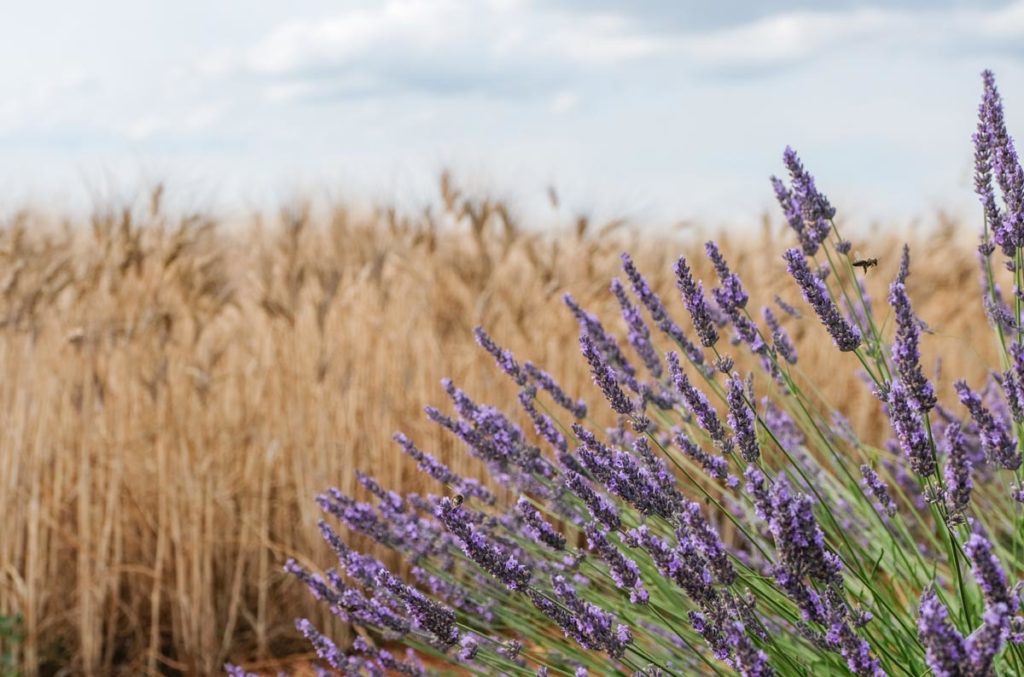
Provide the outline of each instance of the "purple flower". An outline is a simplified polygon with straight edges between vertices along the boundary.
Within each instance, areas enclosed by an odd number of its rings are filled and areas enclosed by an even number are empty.
[[[867,492],[876,500],[881,507],[882,511],[890,517],[895,515],[897,508],[890,495],[887,486],[882,479],[878,476],[876,472],[866,465],[861,465],[860,468],[863,479],[862,484]]]
[[[612,658],[620,658],[624,653],[627,645],[632,642],[632,636],[626,626],[616,624],[615,616],[596,605],[579,598],[574,587],[562,575],[555,575],[552,579],[554,591],[562,604],[556,604],[546,596],[531,588],[528,594],[535,606],[552,620],[559,625],[567,637],[574,640],[586,649],[607,651]]]
[[[777,306],[786,314],[795,319],[802,319],[802,314],[797,309],[785,301],[777,295],[773,298]]]
[[[527,413],[534,425],[535,430],[539,436],[547,441],[559,453],[565,453],[568,448],[566,439],[550,417],[538,411],[534,403],[536,395],[536,390],[530,386],[520,392],[519,399],[522,407]]]
[[[594,381],[602,391],[614,411],[623,415],[632,415],[636,409],[635,405],[623,391],[618,383],[615,370],[607,364],[591,337],[582,332],[579,339],[582,352],[590,366]]]
[[[333,642],[318,631],[309,619],[300,619],[295,622],[297,628],[312,645],[319,658],[335,669],[346,671],[347,657],[343,651],[336,646]]]
[[[555,530],[553,526],[544,519],[537,510],[526,498],[521,496],[516,504],[516,510],[523,519],[524,530],[530,537],[543,543],[555,550],[564,550],[566,541],[565,536]]]
[[[983,72],[984,94],[979,110],[978,130],[974,136],[975,148],[975,185],[996,243],[1001,246],[1007,256],[1012,257],[1018,247],[1024,246],[1024,174],[1013,141],[1006,129],[1002,102],[992,72],[987,70]],[[993,175],[1001,191],[1005,207],[1001,214],[996,206],[992,184]]]
[[[992,545],[982,532],[976,530],[970,537],[964,549],[966,554],[972,563],[972,570],[981,590],[987,606],[1002,604],[1011,612],[1016,611],[1016,604],[1015,597],[1011,596],[1004,570],[995,553]]]
[[[448,497],[439,500],[436,515],[450,532],[458,539],[465,554],[482,568],[507,586],[510,590],[523,590],[527,588],[532,575],[531,567],[519,562],[512,552],[490,539],[477,527],[468,520],[463,508],[455,506]]]
[[[444,652],[459,642],[460,634],[456,626],[456,618],[454,612],[428,597],[419,591],[405,584],[388,571],[381,569],[377,575],[377,584],[388,591],[404,603],[415,626],[434,635],[436,646]]]
[[[689,266],[684,258],[680,257],[676,262],[675,271],[677,278],[677,286],[681,291],[687,309],[691,316],[693,324],[703,346],[710,347],[714,345],[719,338],[704,295],[703,284],[694,280]]]
[[[909,245],[905,243],[903,246],[899,269],[895,281],[897,283],[905,285],[906,281],[909,276],[910,256]]]
[[[783,567],[801,577],[805,575],[825,583],[839,582],[840,565],[838,558],[826,549],[824,536],[813,513],[813,501],[804,494],[791,494],[786,477],[778,477],[770,489],[771,503],[771,515],[769,526],[779,552],[779,560]]]
[[[825,283],[812,274],[803,255],[796,249],[788,249],[784,255],[788,270],[800,287],[805,300],[813,307],[832,337],[835,344],[841,351],[853,351],[860,345],[861,339],[860,332],[855,326],[851,326],[841,314],[829,295]]]
[[[521,367],[518,363],[511,352],[498,346],[482,327],[476,327],[475,334],[478,344],[494,357],[499,367],[515,380],[518,385],[522,387],[526,386],[528,380],[541,389],[547,392],[557,404],[566,410],[576,418],[586,418],[586,405],[581,400],[575,401],[571,399],[557,383],[551,375],[529,362],[525,362]]]
[[[901,382],[895,380],[889,388],[887,403],[888,414],[901,448],[915,473],[922,477],[927,477],[936,473],[936,464],[934,451],[921,422],[921,413],[915,400],[911,399],[910,394]]]
[[[894,309],[897,331],[892,347],[892,356],[897,374],[923,413],[930,410],[936,405],[936,398],[932,386],[922,372],[920,362],[918,321],[912,310],[905,286],[899,282],[894,282],[890,287],[889,301]]]
[[[571,295],[567,294],[562,298],[576,318],[580,329],[581,336],[587,336],[601,355],[603,360],[617,372],[621,372],[626,378],[635,378],[635,370],[622,352],[613,336],[607,331],[596,316],[582,309]]]
[[[994,81],[994,74],[987,70],[982,73],[984,88],[983,100],[979,106],[979,118],[976,131],[973,137],[975,149],[975,190],[981,201],[988,226],[998,232],[1002,227],[1002,216],[996,202],[993,184],[993,163],[997,138],[1006,135],[1003,114],[1002,102]]]
[[[631,302],[621,282],[616,277],[611,284],[611,289],[621,308],[623,317],[629,329],[628,340],[647,368],[655,378],[660,378],[662,374],[662,365],[656,349],[651,342],[650,332],[640,313],[639,309]]]
[[[773,346],[777,354],[790,364],[797,364],[797,352],[789,336],[781,326],[776,317],[770,308],[765,306],[762,311],[763,316],[766,323],[772,333]]]
[[[968,672],[967,651],[964,639],[948,619],[948,611],[938,598],[933,589],[928,589],[922,597],[918,617],[918,636],[925,648],[928,666],[937,677],[960,677]]]
[[[681,527],[676,531],[681,543],[689,539],[708,561],[718,583],[725,585],[729,585],[736,580],[736,574],[724,545],[715,529],[711,526],[701,512],[699,505],[693,502],[688,502],[680,512]]]
[[[596,553],[609,567],[609,573],[618,588],[629,591],[630,601],[635,604],[647,604],[649,596],[640,578],[639,568],[633,560],[625,556],[608,538],[608,533],[594,523],[588,523],[585,528],[589,550]]]
[[[680,365],[678,355],[670,351],[666,356],[673,382],[677,390],[683,397],[688,409],[697,420],[699,425],[707,432],[723,452],[728,453],[732,451],[733,446],[717,414],[705,395],[692,384]]]
[[[744,385],[738,374],[734,373],[728,381],[727,401],[729,406],[728,422],[734,433],[734,444],[744,459],[749,463],[756,463],[760,457],[760,450],[756,437],[754,413],[747,401]]]
[[[812,257],[819,247],[827,238],[830,231],[830,220],[835,216],[835,210],[824,195],[817,190],[814,179],[803,167],[795,151],[788,146],[784,151],[783,159],[789,173],[793,191],[786,190],[781,181],[773,177],[772,181],[777,197],[785,212],[787,219],[799,236],[804,253]]]
[[[677,429],[673,438],[677,446],[689,457],[699,464],[708,475],[720,481],[724,482],[731,487],[735,486],[737,479],[728,474],[728,462],[724,458],[710,454],[700,447],[688,436],[682,431]]]
[[[744,624],[739,621],[733,621],[728,624],[727,631],[727,643],[734,647],[736,667],[743,677],[770,677],[776,674],[770,666],[767,655],[756,647],[747,635]]]
[[[947,453],[947,459],[944,471],[944,476],[947,490],[946,497],[946,505],[948,513],[954,520],[958,520],[962,517],[970,503],[973,484],[971,477],[972,462],[968,453],[967,444],[959,423],[954,421],[948,424],[945,431],[945,438]]]
[[[691,538],[685,538],[674,548],[666,540],[652,533],[645,524],[625,532],[623,536],[624,542],[631,547],[644,549],[664,576],[681,587],[694,602],[701,606],[716,605],[720,600],[720,596],[714,587],[710,569],[706,559],[702,556]]]
[[[615,505],[604,496],[596,492],[588,481],[580,474],[572,470],[567,470],[564,474],[566,487],[586,505],[592,516],[611,530],[618,530],[621,526],[621,517]]]
[[[685,335],[681,329],[668,315],[660,298],[651,289],[645,278],[640,275],[628,254],[624,253],[621,256],[623,268],[638,299],[647,309],[652,319],[663,333],[667,334],[688,356],[690,360],[697,364],[703,364],[703,354],[700,348],[693,344]]]
[[[635,508],[644,515],[658,515],[667,519],[671,517],[678,507],[680,499],[673,486],[667,488],[647,468],[642,466],[635,457],[627,452],[605,446],[589,431],[575,424],[573,431],[583,444],[577,451],[578,457],[592,477]]]
[[[983,405],[980,396],[972,391],[963,380],[954,383],[954,387],[958,394],[960,401],[969,411],[973,420],[978,427],[982,446],[989,460],[996,465],[1009,470],[1016,470],[1021,464],[1021,456],[1009,434],[1005,423],[995,418],[990,410]]]
[[[737,275],[731,271],[716,243],[709,241],[705,243],[705,251],[712,262],[720,281],[720,293],[715,296],[717,302],[727,313],[734,309],[741,309],[745,307],[749,297]]]

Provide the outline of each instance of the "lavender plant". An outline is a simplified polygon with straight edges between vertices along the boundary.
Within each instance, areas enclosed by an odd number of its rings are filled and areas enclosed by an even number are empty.
[[[395,441],[437,484],[437,495],[398,495],[361,476],[370,499],[364,502],[331,488],[318,501],[333,520],[395,552],[407,565],[408,577],[350,548],[326,520],[320,526],[339,563],[321,575],[290,561],[286,568],[340,619],[359,629],[356,641],[344,650],[305,619],[297,622],[326,667],[345,674],[429,674],[428,664],[480,675],[963,675],[1024,674],[1024,618],[1019,600],[1024,522],[1021,450],[1024,445],[1024,303],[1024,177],[992,73],[985,71],[975,144],[976,187],[982,206],[980,257],[983,296],[1001,361],[990,384],[955,381],[953,401],[940,402],[941,383],[929,381],[920,363],[921,323],[911,307],[912,270],[906,250],[888,296],[890,322],[879,322],[834,219],[836,211],[790,147],[782,156],[790,181],[771,180],[797,244],[779,260],[837,348],[836,364],[863,371],[890,425],[890,442],[879,448],[863,442],[797,368],[798,356],[784,327],[809,314],[776,297],[783,318],[763,307],[761,325],[751,312],[748,293],[715,244],[705,247],[718,280],[701,281],[682,257],[673,268],[687,320],[675,319],[627,254],[622,256],[625,282],[610,286],[623,314],[624,342],[569,296],[565,301],[579,324],[583,362],[607,401],[587,406],[564,391],[547,372],[517,359],[481,328],[477,340],[520,390],[521,412],[501,411],[444,382],[453,410],[426,409],[428,416],[458,439],[490,472],[489,482],[459,476],[400,433]],[[1015,280],[1011,306],[1005,303],[996,282],[999,250]],[[604,407],[614,426],[601,429],[590,416]],[[736,368],[758,364],[756,374]]]

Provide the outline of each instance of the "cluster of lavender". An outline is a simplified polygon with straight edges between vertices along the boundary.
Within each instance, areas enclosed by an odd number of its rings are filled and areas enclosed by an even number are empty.
[[[583,359],[605,401],[603,428],[587,417],[595,410],[566,393],[549,373],[516,358],[480,328],[476,339],[519,388],[519,414],[482,404],[446,380],[451,412],[427,407],[427,416],[458,439],[490,471],[489,483],[460,476],[401,434],[394,440],[441,489],[437,495],[395,494],[360,474],[367,502],[332,489],[317,499],[326,514],[409,563],[404,578],[373,557],[355,552],[326,521],[319,526],[338,564],[320,575],[291,560],[286,566],[337,618],[360,629],[354,644],[343,650],[305,618],[297,624],[328,668],[346,674],[427,674],[423,661],[452,664],[471,674],[562,675],[983,675],[1024,672],[1024,623],[1016,580],[1024,569],[1024,517],[1021,451],[1024,434],[1024,338],[1019,297],[1011,308],[1000,297],[992,259],[997,245],[1010,260],[1016,290],[1024,289],[1024,178],[991,73],[986,72],[976,141],[976,185],[986,219],[980,247],[985,300],[1004,362],[986,385],[954,383],[955,402],[943,404],[920,364],[921,321],[911,308],[909,251],[888,291],[894,334],[886,337],[834,220],[835,210],[791,148],[783,156],[790,182],[773,177],[774,191],[800,245],[782,256],[797,288],[851,368],[862,371],[889,424],[890,440],[877,449],[858,437],[830,403],[795,368],[799,356],[783,324],[800,320],[801,312],[779,297],[780,318],[766,306],[755,321],[748,292],[714,242],[705,247],[717,281],[706,286],[683,257],[673,267],[685,323],[670,318],[668,305],[626,254],[611,290],[621,310],[625,341],[570,295],[564,299],[578,325]]]

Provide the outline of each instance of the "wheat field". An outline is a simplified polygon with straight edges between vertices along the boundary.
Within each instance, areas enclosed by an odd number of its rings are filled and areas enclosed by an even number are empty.
[[[307,652],[292,623],[299,613],[342,633],[280,567],[289,556],[316,568],[331,564],[317,531],[316,494],[332,485],[354,492],[356,469],[372,473],[388,488],[433,492],[389,438],[400,429],[461,473],[482,476],[460,447],[422,416],[424,404],[444,404],[439,380],[447,375],[479,400],[512,409],[517,391],[474,344],[472,329],[479,324],[520,357],[544,366],[571,392],[597,401],[576,342],[576,325],[560,299],[567,292],[605,319],[619,313],[607,283],[618,273],[619,253],[627,250],[681,319],[671,269],[676,256],[690,254],[699,275],[710,273],[699,248],[706,236],[715,236],[751,291],[755,308],[777,295],[805,310],[779,256],[793,238],[770,218],[738,234],[651,231],[618,223],[519,224],[501,202],[465,197],[446,180],[437,207],[418,215],[296,207],[227,228],[205,214],[169,216],[159,191],[131,208],[98,212],[89,222],[56,223],[28,211],[6,217],[0,236],[0,616],[20,615],[23,638],[0,644],[25,674],[213,674],[229,659],[257,668]],[[909,286],[916,310],[935,332],[924,337],[925,365],[942,356],[942,371],[977,381],[995,357],[982,313],[975,256],[976,226],[934,218],[920,232],[864,234],[854,245],[881,261],[865,278],[878,307],[897,267],[900,242],[910,240],[913,263]],[[868,388],[852,376],[833,377],[831,342],[812,316],[786,322],[801,351],[799,371],[845,412],[857,429],[884,438],[886,428]]]

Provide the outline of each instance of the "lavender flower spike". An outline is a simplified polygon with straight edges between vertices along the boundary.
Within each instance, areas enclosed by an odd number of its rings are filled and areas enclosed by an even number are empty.
[[[590,365],[594,381],[600,388],[614,411],[623,415],[629,415],[635,412],[635,405],[620,387],[615,375],[615,371],[606,362],[591,337],[582,332],[579,339],[582,352]]]
[[[824,195],[817,190],[814,179],[803,167],[797,154],[792,148],[788,147],[784,150],[783,159],[791,178],[793,198],[800,208],[800,214],[806,235],[802,237],[805,253],[810,256],[814,254],[819,246],[827,239],[830,229],[830,221],[835,215],[835,210]]]
[[[970,674],[991,675],[993,661],[1005,643],[1009,630],[1011,617],[1017,610],[1016,596],[1010,594],[1005,573],[988,539],[978,531],[974,531],[965,547],[965,553],[972,562],[972,570],[981,590],[986,605],[983,617],[983,625],[968,638],[967,650],[972,670]]]
[[[678,355],[673,352],[669,352],[666,357],[675,387],[682,394],[687,406],[700,425],[711,437],[724,453],[732,452],[733,446],[717,414],[705,395],[701,392],[691,383],[680,365]]]
[[[728,265],[715,242],[709,240],[705,245],[705,251],[712,262],[720,281],[721,287],[721,293],[716,297],[723,308],[727,312],[731,309],[741,309],[745,307],[749,297],[737,275],[731,271]]]
[[[993,167],[996,138],[1000,132],[1005,132],[1002,103],[991,71],[986,70],[982,74],[984,85],[984,92],[982,102],[979,106],[979,118],[976,131],[973,137],[975,149],[975,172],[974,176],[975,190],[981,201],[988,226],[998,232],[1001,228],[1002,216],[996,201],[993,185]]]
[[[728,422],[734,433],[734,442],[744,459],[749,463],[756,463],[760,457],[760,451],[756,436],[755,425],[755,416],[747,401],[744,384],[737,373],[733,373],[728,382],[727,400],[729,407]]]
[[[774,348],[777,354],[790,364],[796,364],[798,359],[796,350],[789,336],[781,326],[778,320],[770,307],[764,306],[762,312],[763,316],[766,323],[772,333],[772,339]]]
[[[884,482],[873,469],[866,465],[861,465],[860,468],[863,479],[862,483],[867,492],[876,500],[884,513],[890,517],[895,515],[897,508],[889,493],[888,488]]]
[[[979,428],[982,447],[991,461],[1002,468],[1015,471],[1021,464],[1022,459],[1015,442],[1011,438],[1004,422],[997,420],[990,410],[983,405],[980,396],[972,391],[963,380],[953,383],[962,404],[969,410],[972,418]]]
[[[640,357],[651,374],[657,379],[662,377],[662,365],[656,349],[651,342],[650,332],[638,309],[629,299],[621,282],[617,278],[612,280],[611,289],[621,308],[623,317],[629,328],[628,341]]]
[[[947,452],[947,459],[944,470],[944,476],[947,490],[946,499],[946,506],[951,519],[960,520],[968,507],[970,502],[973,483],[971,478],[972,462],[967,449],[967,445],[959,423],[955,421],[946,426],[945,437]]]
[[[898,380],[891,384],[887,399],[888,414],[894,431],[899,441],[900,445],[914,472],[924,478],[935,474],[937,469],[934,450],[923,428],[920,411],[904,385]]]
[[[516,504],[516,510],[522,517],[525,531],[533,538],[544,543],[555,550],[564,550],[566,541],[565,537],[554,528],[525,497],[521,496]]]
[[[623,268],[638,299],[647,308],[652,320],[656,323],[660,330],[673,339],[695,364],[703,364],[703,354],[700,348],[693,344],[685,335],[682,330],[668,315],[660,298],[654,293],[646,279],[638,271],[629,254],[623,253],[621,257]]]
[[[896,336],[891,350],[896,371],[901,381],[907,386],[910,396],[915,400],[922,411],[926,412],[932,409],[936,403],[934,389],[922,372],[920,363],[919,340],[919,324],[913,312],[904,284],[895,281],[890,287],[889,301],[894,310],[897,328]]]
[[[930,589],[923,594],[920,606],[918,620],[918,635],[926,650],[926,658],[928,666],[937,677],[960,677],[966,674],[968,669],[967,652],[964,639],[948,620],[948,611],[938,598],[934,590]]]
[[[805,299],[814,309],[830,334],[839,350],[846,352],[855,350],[861,343],[861,334],[855,326],[851,326],[839,311],[829,295],[826,284],[812,273],[803,255],[796,249],[788,249],[783,256],[787,263],[787,268],[798,284]]]
[[[985,71],[983,75],[984,93],[982,104],[979,108],[979,121],[978,132],[975,136],[976,156],[976,185],[992,229],[996,243],[1000,245],[1007,256],[1013,256],[1016,249],[1024,245],[1024,174],[1013,141],[1006,129],[1002,102],[991,71]],[[1005,210],[1000,216],[994,206],[994,198],[991,187],[991,174],[995,177],[1003,196]]]
[[[712,317],[705,298],[702,283],[694,280],[692,273],[685,259],[681,257],[676,261],[675,270],[677,278],[677,285],[682,293],[687,309],[691,316],[694,327],[704,347],[711,347],[716,343],[719,337]]]

